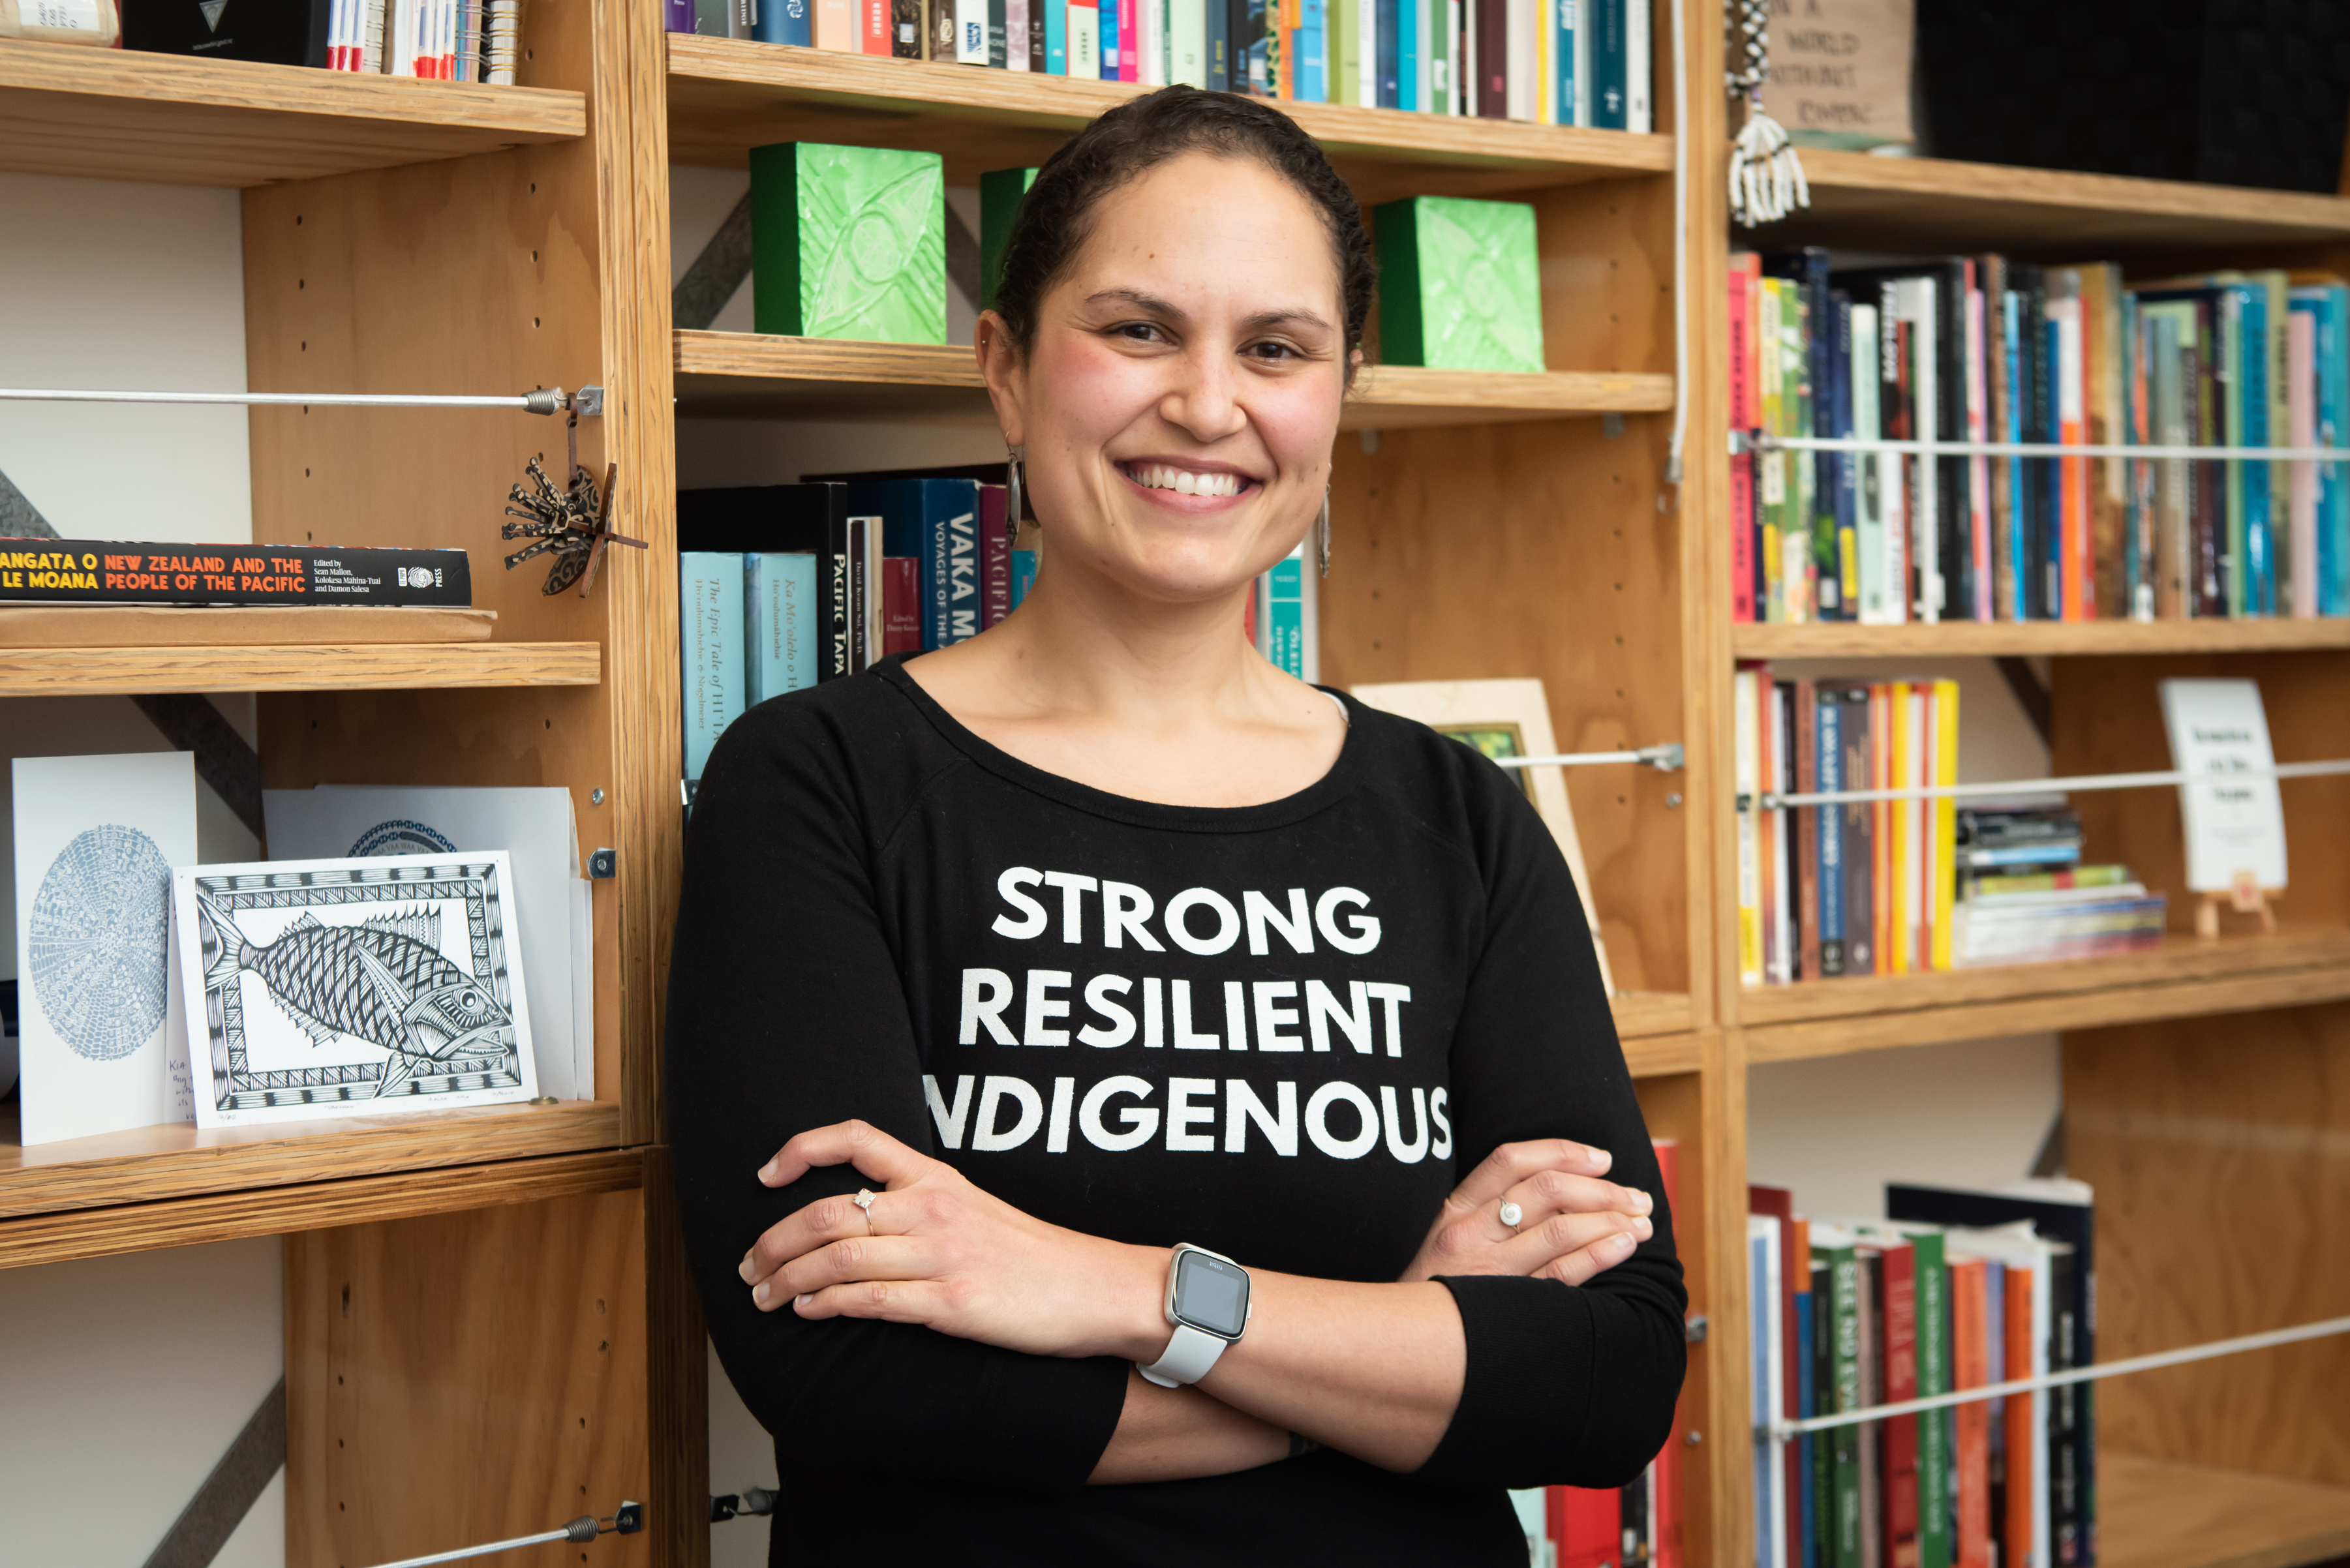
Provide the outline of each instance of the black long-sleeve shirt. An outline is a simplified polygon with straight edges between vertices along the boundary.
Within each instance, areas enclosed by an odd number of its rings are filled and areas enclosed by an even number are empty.
[[[1467,746],[1349,701],[1350,732],[1330,773],[1293,797],[1240,809],[1168,806],[1113,796],[1024,765],[960,726],[894,663],[760,705],[729,729],[707,765],[693,811],[669,995],[670,1116],[683,1224],[712,1333],[732,1381],[775,1439],[782,1490],[772,1561],[1127,1563],[1523,1563],[1506,1487],[1620,1484],[1638,1474],[1666,1436],[1684,1367],[1683,1292],[1657,1166],[1616,1036],[1570,872],[1519,786]],[[1127,1362],[1031,1356],[906,1325],[756,1312],[735,1267],[758,1233],[806,1203],[865,1183],[845,1165],[770,1191],[754,1173],[792,1134],[856,1116],[957,1167],[977,1185],[1042,1220],[1134,1244],[1196,1243],[1256,1267],[1335,1280],[1394,1281],[1460,1177],[1502,1142],[1563,1136],[1613,1151],[1611,1179],[1656,1197],[1654,1238],[1581,1288],[1526,1278],[1448,1278],[1466,1333],[1466,1382],[1447,1434],[1420,1470],[1403,1478],[1329,1450],[1219,1478],[1087,1488],[1121,1414]]]

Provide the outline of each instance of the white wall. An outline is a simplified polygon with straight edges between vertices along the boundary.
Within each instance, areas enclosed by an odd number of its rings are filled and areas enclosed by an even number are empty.
[[[282,1373],[282,1292],[280,1243],[270,1238],[0,1272],[0,1517],[7,1521],[0,1561],[30,1568],[130,1568],[146,1560]],[[286,1559],[282,1471],[214,1562],[215,1568],[279,1568]]]
[[[708,1351],[709,1460],[710,1485],[713,1495],[739,1494],[749,1486],[775,1489],[777,1485],[777,1470],[772,1441],[743,1403],[726,1376],[713,1345]],[[766,1568],[769,1536],[768,1519],[745,1517],[711,1525],[711,1568]]]

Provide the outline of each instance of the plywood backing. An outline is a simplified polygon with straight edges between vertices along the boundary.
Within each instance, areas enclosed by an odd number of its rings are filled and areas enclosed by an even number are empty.
[[[2280,763],[2350,757],[2350,706],[2342,700],[2346,666],[2340,655],[2314,652],[2124,659],[2067,659],[2056,665],[2052,692],[2055,712],[2054,771],[2061,774],[2168,769],[2172,764],[2159,709],[2158,681],[2169,678],[2251,678],[2260,683],[2275,753]],[[2340,828],[2350,817],[2350,777],[2326,777],[2282,783],[2292,885],[2280,912],[2303,927],[2350,924],[2350,838]],[[2077,794],[2090,860],[2125,860],[2148,887],[2170,894],[2169,923],[2175,931],[2192,930],[2194,904],[2186,886],[2183,831],[2176,790],[2156,788]]]
[[[628,1191],[298,1234],[285,1241],[287,1413],[286,1562],[308,1568],[373,1563],[547,1530],[585,1513],[608,1518],[622,1499],[650,1501],[646,1417],[649,1363],[642,1193]],[[606,1536],[590,1548],[536,1548],[551,1562],[555,1552],[591,1553],[595,1568],[643,1568],[655,1561],[651,1535]]]
[[[2102,1361],[2350,1314],[2350,1003],[2254,1015],[2189,1019],[2064,1036],[2064,1131],[2068,1169],[2097,1192],[2098,1355]],[[2099,1440],[2110,1449],[2350,1487],[2349,1339],[2336,1337],[2111,1381],[2098,1394]]]
[[[2241,1471],[2216,1469],[2108,1450],[2098,1456],[2099,1562],[2103,1568],[2287,1568],[2338,1559],[2350,1552],[2350,1490],[2317,1486]]]

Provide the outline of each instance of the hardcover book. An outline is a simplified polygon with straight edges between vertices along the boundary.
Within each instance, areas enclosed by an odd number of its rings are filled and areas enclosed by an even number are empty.
[[[316,545],[176,544],[43,539],[0,541],[0,603],[110,603],[203,606],[284,606],[307,605],[471,607],[468,554],[459,549],[348,548]]]
[[[1384,284],[1380,295],[1381,358],[1389,364],[1535,373],[1544,369],[1535,216],[1531,204],[1423,196],[1383,204],[1375,213],[1378,258]]]
[[[751,151],[754,300],[755,328],[764,334],[915,343],[944,343],[946,284],[942,159],[937,153],[783,142]]]

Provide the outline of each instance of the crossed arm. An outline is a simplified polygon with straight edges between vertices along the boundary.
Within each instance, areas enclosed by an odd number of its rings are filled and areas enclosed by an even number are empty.
[[[1336,1282],[1253,1271],[1250,1330],[1193,1389],[1163,1389],[1130,1372],[1119,1422],[1090,1480],[1097,1485],[1232,1473],[1287,1457],[1293,1433],[1397,1472],[1419,1468],[1440,1442],[1461,1401],[1467,1355],[1461,1314],[1437,1275],[1541,1276],[1576,1286],[1627,1258],[1651,1233],[1649,1194],[1606,1180],[1610,1155],[1567,1140],[1547,1139],[1499,1147],[1446,1199],[1411,1264],[1395,1284]],[[1043,1222],[980,1189],[960,1172],[861,1121],[846,1121],[797,1135],[758,1172],[765,1187],[786,1188],[814,1168],[847,1164],[885,1188],[866,1210],[846,1196],[817,1199],[768,1229],[744,1256],[739,1272],[760,1311],[904,1323],[1030,1355],[1156,1361],[1170,1335],[1162,1310],[1169,1251],[1112,1241]]]

